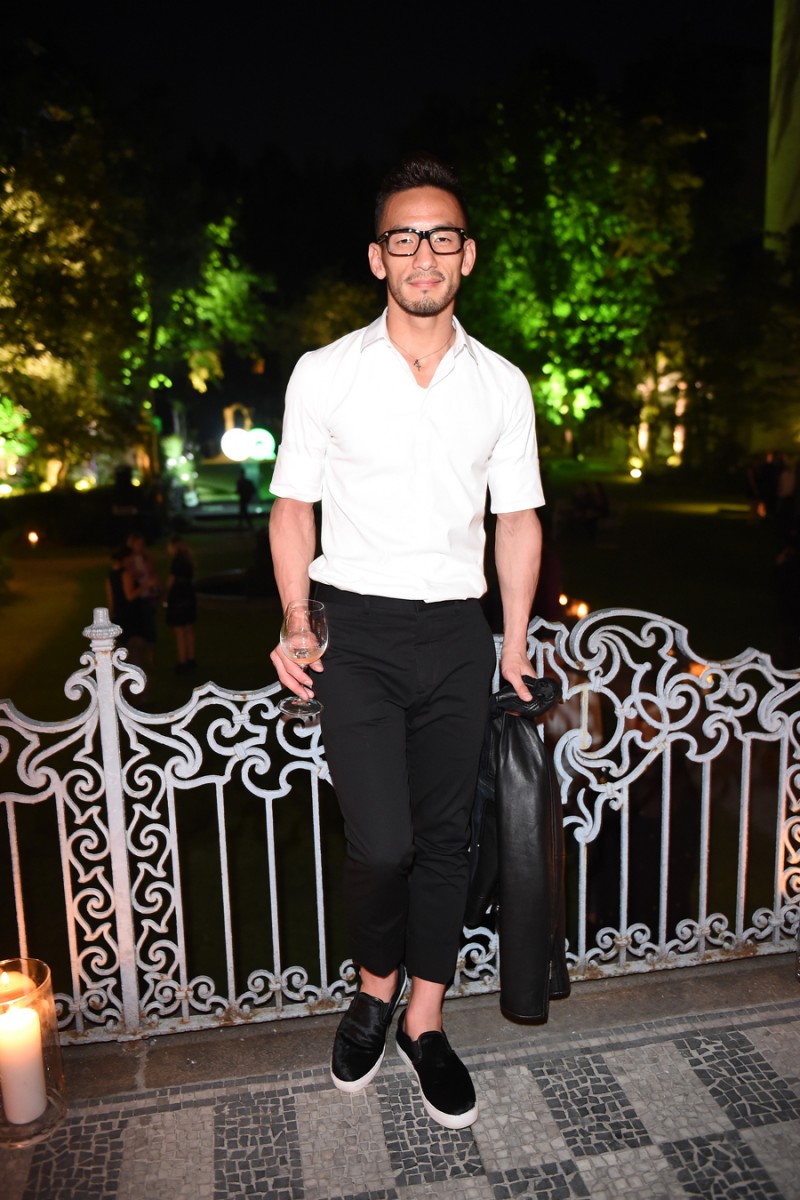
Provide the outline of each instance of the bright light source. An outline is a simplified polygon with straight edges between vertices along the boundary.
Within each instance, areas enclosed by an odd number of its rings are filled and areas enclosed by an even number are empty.
[[[570,602],[566,608],[566,615],[579,618],[587,616],[590,611],[589,605],[582,601],[574,600]]]
[[[559,595],[558,601],[560,606],[566,606],[568,602],[568,596],[563,593]]]
[[[271,460],[275,458],[276,445],[274,437],[268,430],[261,428],[253,428],[246,430],[239,428],[231,428],[225,432],[221,440],[221,448],[224,454],[231,460],[239,462],[249,459],[256,461]]]
[[[27,539],[30,545],[33,546],[37,545],[39,541],[39,536],[37,532],[32,530],[27,535]]]
[[[223,435],[220,443],[222,451],[232,461],[241,462],[248,458],[250,453],[250,442],[247,430],[239,428],[233,428],[226,431]]]
[[[276,451],[275,437],[267,430],[262,428],[251,428],[248,432],[250,448],[249,453],[251,458],[257,461],[274,460]]]
[[[642,472],[640,468],[635,467],[630,470],[630,476],[634,479],[640,479],[642,476]]]

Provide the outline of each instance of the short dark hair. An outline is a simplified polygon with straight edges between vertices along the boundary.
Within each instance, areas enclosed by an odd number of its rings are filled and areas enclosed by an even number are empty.
[[[468,211],[460,181],[454,169],[427,153],[416,153],[405,158],[385,175],[377,192],[375,206],[375,231],[378,236],[382,231],[380,225],[386,205],[391,197],[400,192],[417,188],[428,187],[438,188],[451,194],[462,208],[465,224],[468,224]]]

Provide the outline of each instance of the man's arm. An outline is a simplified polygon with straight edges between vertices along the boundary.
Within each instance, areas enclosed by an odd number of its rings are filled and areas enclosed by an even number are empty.
[[[315,555],[316,539],[316,528],[313,504],[288,498],[277,498],[272,506],[269,523],[270,545],[276,581],[283,609],[290,601],[304,599],[309,596],[308,568]],[[269,655],[282,684],[303,699],[314,694],[307,671],[294,661],[287,658],[279,645]],[[322,662],[316,662],[309,668],[317,671],[322,670]]]
[[[541,528],[535,509],[497,514],[495,541],[495,561],[503,608],[504,624],[504,637],[500,662],[501,675],[515,690],[522,700],[530,701],[531,693],[522,681],[522,674],[534,675],[527,653],[527,631],[540,568],[542,539]]]

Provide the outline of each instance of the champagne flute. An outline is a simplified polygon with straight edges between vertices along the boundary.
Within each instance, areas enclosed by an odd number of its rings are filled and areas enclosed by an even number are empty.
[[[280,636],[281,647],[286,656],[303,665],[317,661],[325,651],[328,641],[328,631],[327,620],[323,603],[315,600],[290,601],[284,613]],[[278,706],[283,715],[295,717],[308,717],[316,715],[322,711],[322,706],[317,700],[301,698],[297,695],[283,699]]]

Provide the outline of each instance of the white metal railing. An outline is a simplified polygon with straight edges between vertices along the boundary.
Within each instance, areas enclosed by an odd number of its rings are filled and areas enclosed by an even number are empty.
[[[0,781],[6,833],[0,841],[0,957],[35,954],[53,965],[62,1039],[110,1040],[343,1008],[354,985],[353,966],[338,949],[337,886],[328,887],[330,871],[341,855],[341,840],[319,727],[283,722],[276,707],[277,685],[239,694],[206,683],[176,712],[153,715],[134,706],[146,680],[114,643],[121,631],[98,609],[85,633],[91,648],[65,686],[67,697],[84,706],[68,721],[41,724],[0,702]],[[793,950],[800,912],[800,671],[776,672],[767,656],[752,650],[724,663],[704,663],[691,653],[683,626],[633,609],[595,612],[572,628],[535,621],[528,641],[537,672],[560,680],[564,699],[542,723],[559,779],[566,835],[568,962],[575,980]],[[497,937],[489,927],[467,930],[452,990],[461,995],[498,989]]]

